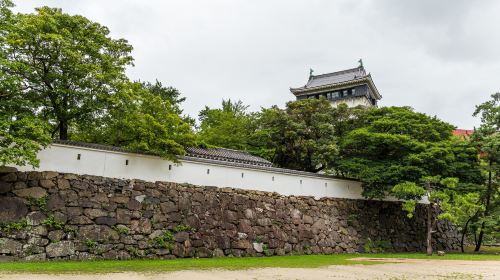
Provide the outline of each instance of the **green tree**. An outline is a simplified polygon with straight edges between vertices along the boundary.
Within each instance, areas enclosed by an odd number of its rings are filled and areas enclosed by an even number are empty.
[[[453,198],[453,203],[445,203],[441,205],[441,209],[449,213],[452,218],[452,222],[456,225],[461,232],[461,252],[465,251],[464,249],[465,239],[469,229],[469,226],[475,217],[480,213],[484,211],[484,206],[480,202],[480,196],[478,192],[462,193],[458,189]]]
[[[263,147],[262,149],[273,163],[281,167],[313,172],[330,169],[338,152],[336,143],[335,128],[333,122],[335,110],[325,98],[321,99],[311,99],[288,102],[285,109],[281,109],[275,106],[268,109],[263,109],[259,118],[259,125],[254,137],[256,142]]]
[[[150,93],[161,98],[164,102],[165,101],[169,102],[177,114],[182,115],[183,111],[180,106],[186,99],[185,97],[181,97],[181,93],[176,89],[172,87],[168,87],[164,86],[160,81],[156,80],[154,83],[148,82],[143,82],[142,84],[145,89],[149,90]]]
[[[442,179],[438,176],[433,177],[425,177],[420,180],[420,183],[412,182],[403,182],[396,185],[392,188],[392,193],[398,198],[404,200],[402,208],[408,212],[408,217],[412,218],[416,208],[417,203],[421,202],[422,200],[427,199],[426,238],[427,255],[432,255],[433,251],[432,244],[432,235],[435,231],[438,220],[448,220],[456,223],[461,217],[463,209],[461,203],[469,201],[474,198],[474,194],[461,195],[456,192],[456,188],[458,184],[458,178],[446,178]],[[440,213],[435,216],[434,213]],[[472,208],[470,205],[467,206]]]
[[[57,135],[61,139],[67,139],[72,124],[84,124],[105,111],[106,103],[110,95],[116,94],[117,89],[126,78],[124,73],[126,65],[131,65],[132,61],[130,54],[132,47],[123,39],[112,39],[107,28],[82,16],[65,14],[59,9],[43,7],[37,9],[34,14],[18,14],[12,15],[12,25],[3,31],[2,50],[4,57],[0,62],[0,66],[3,75],[15,81],[20,89],[20,95],[22,99],[30,102],[31,111],[51,125],[51,132],[53,136]]]
[[[46,132],[44,122],[38,119],[34,114],[29,103],[21,95],[23,85],[19,83],[19,80],[6,74],[5,65],[7,61],[8,55],[4,47],[6,43],[6,35],[12,27],[13,21],[13,15],[10,9],[13,5],[10,1],[1,0],[0,3],[0,165],[14,164],[19,165],[28,165],[37,166],[39,162],[36,157],[37,153],[43,146],[47,145],[50,139]]]
[[[438,119],[414,111],[408,107],[387,107],[368,110],[364,116],[360,127],[354,129],[341,138],[339,159],[336,166],[345,175],[359,179],[362,183],[364,195],[370,198],[381,198],[392,195],[404,200],[403,209],[407,211],[411,218],[418,202],[427,197],[429,201],[427,212],[427,252],[432,254],[432,234],[439,219],[447,219],[454,222],[459,222],[463,218],[457,208],[457,201],[464,201],[472,196],[466,190],[470,184],[480,182],[481,178],[476,148],[469,142],[452,137],[453,126]],[[441,211],[438,216],[432,214]]]
[[[199,113],[199,119],[200,123],[198,135],[200,142],[204,143],[210,146],[222,147],[226,148],[244,150],[252,150],[252,135],[255,130],[255,115],[248,112],[248,106],[244,105],[241,101],[234,102],[230,100],[223,100],[221,108],[212,109],[207,106]]]
[[[340,139],[340,153],[335,168],[347,177],[362,180],[365,197],[375,198],[385,197],[394,186],[402,182],[417,182],[422,178],[428,176],[457,177],[464,182],[478,179],[480,175],[477,166],[477,155],[475,149],[450,136],[453,126],[438,119],[414,111],[407,107],[385,107],[367,111],[361,127],[354,129]]]
[[[178,115],[178,109],[168,99],[151,91],[150,88],[141,83],[134,83],[124,83],[115,95],[110,96],[107,102],[109,106],[106,115],[98,119],[89,126],[80,126],[80,132],[75,135],[75,139],[79,140],[112,145],[126,148],[132,151],[150,152],[171,160],[177,161],[177,155],[185,154],[185,147],[196,145],[195,136],[190,124]]]
[[[480,221],[479,235],[476,241],[475,251],[479,251],[483,242],[484,235],[494,229],[500,227],[500,218],[497,214],[500,210],[500,185],[499,181],[500,173],[500,92],[492,95],[492,99],[477,106],[473,116],[480,116],[481,120],[481,125],[475,132],[472,137],[472,141],[478,148],[478,152],[483,163],[482,168],[485,179],[478,191],[481,195],[481,201],[485,208],[480,217]]]

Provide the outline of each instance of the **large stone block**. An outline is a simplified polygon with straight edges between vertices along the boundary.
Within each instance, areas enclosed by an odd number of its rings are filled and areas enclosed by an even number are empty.
[[[27,221],[27,223],[32,226],[37,226],[41,224],[47,217],[48,216],[44,213],[39,211],[29,213],[26,217]]]
[[[95,241],[104,242],[114,240],[119,240],[120,238],[119,234],[108,226],[102,225],[87,225],[79,228],[79,231],[78,235],[81,240],[87,240],[87,239]]]
[[[69,180],[65,179],[64,179],[60,178],[62,179],[57,179],[57,185],[60,190],[68,189],[70,188],[70,184]]]
[[[84,214],[88,217],[92,219],[94,219],[98,217],[103,217],[108,216],[108,213],[105,211],[101,209],[87,208],[85,209],[84,210]]]
[[[13,188],[14,184],[9,182],[0,181],[0,194],[2,194],[10,192]]]
[[[38,199],[47,196],[47,191],[44,189],[40,187],[33,187],[29,188],[16,190],[13,191],[17,196],[25,198],[33,198]]]
[[[48,257],[62,257],[71,255],[75,254],[75,246],[73,242],[71,241],[62,241],[58,242],[49,244],[46,248],[46,253]]]
[[[39,181],[39,185],[44,188],[49,189],[55,187],[56,185],[52,180],[44,179],[43,179]]]
[[[0,196],[0,224],[4,224],[13,222],[17,222],[27,214],[28,210],[25,204],[21,199],[13,197],[6,197]]]
[[[20,253],[22,248],[22,243],[19,242],[12,239],[6,238],[0,238],[0,254],[7,254],[16,255]]]

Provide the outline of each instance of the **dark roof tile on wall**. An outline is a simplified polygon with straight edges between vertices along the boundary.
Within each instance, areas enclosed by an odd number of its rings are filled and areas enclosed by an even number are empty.
[[[186,148],[187,154],[184,156],[191,157],[202,158],[233,162],[245,163],[248,164],[264,166],[272,166],[272,163],[260,157],[255,156],[248,153],[248,152],[236,150],[221,148],[214,148],[208,149],[192,147]]]
[[[191,158],[200,158],[220,161],[240,163],[262,166],[272,166],[272,163],[262,158],[252,155],[247,152],[222,148],[214,148],[208,149],[192,147],[189,147],[185,149],[187,153],[182,157]],[[89,143],[67,140],[54,140],[54,143],[95,149],[119,152],[134,152],[120,147],[108,145]],[[135,153],[150,155],[155,155],[155,153],[147,152],[137,152]]]
[[[188,153],[184,156],[179,157],[180,160],[193,161],[211,164],[218,164],[236,167],[248,168],[293,175],[299,175],[332,179],[355,180],[344,178],[339,178],[335,176],[283,168],[273,167],[271,162],[259,157],[251,155],[247,152],[220,148],[214,149],[188,148]],[[54,140],[53,143],[57,144],[87,148],[108,151],[113,151],[117,152],[142,154],[155,156],[155,153],[134,152],[115,146],[81,142],[68,140]]]

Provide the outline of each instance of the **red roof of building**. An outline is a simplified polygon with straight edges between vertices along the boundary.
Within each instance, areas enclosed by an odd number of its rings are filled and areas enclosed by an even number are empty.
[[[462,129],[455,129],[452,133],[454,134],[452,135],[459,137],[463,139],[469,139],[470,137],[474,132],[474,130]]]

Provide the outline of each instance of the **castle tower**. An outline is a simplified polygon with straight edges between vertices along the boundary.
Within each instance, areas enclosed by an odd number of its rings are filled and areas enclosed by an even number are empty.
[[[319,75],[312,75],[312,70],[311,68],[309,79],[305,86],[297,88],[290,88],[291,93],[295,95],[298,100],[310,98],[317,98],[324,97],[329,100],[334,108],[340,104],[344,103],[351,107],[359,106],[376,107],[378,102],[382,97],[379,93],[369,73],[367,74],[360,59],[360,67]]]

